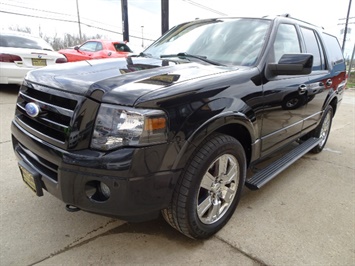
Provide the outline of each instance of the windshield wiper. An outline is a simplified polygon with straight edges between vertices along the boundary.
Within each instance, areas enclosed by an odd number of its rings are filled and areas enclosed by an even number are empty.
[[[224,66],[224,65],[214,61],[207,59],[207,57],[205,56],[196,55],[190,54],[183,52],[175,54],[161,55],[160,58],[178,57],[193,58],[198,59],[202,61],[207,62],[207,63],[219,66]]]

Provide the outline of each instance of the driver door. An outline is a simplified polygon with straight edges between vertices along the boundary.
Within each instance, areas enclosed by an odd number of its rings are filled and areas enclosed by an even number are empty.
[[[307,102],[306,92],[309,81],[308,75],[281,75],[271,76],[266,73],[268,80],[263,86],[264,102],[264,108],[261,133],[261,155],[264,156],[278,149],[287,143],[298,138],[302,130],[305,110]],[[283,54],[297,54],[301,53],[301,46],[297,31],[295,26],[291,24],[279,24],[271,50],[269,54],[269,59],[267,63],[277,63]]]

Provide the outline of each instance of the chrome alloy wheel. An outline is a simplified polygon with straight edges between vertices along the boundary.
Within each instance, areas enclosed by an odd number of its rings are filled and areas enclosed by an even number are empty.
[[[224,154],[216,159],[209,167],[202,179],[197,197],[197,213],[201,222],[205,224],[212,224],[216,222],[221,218],[222,218],[229,208],[237,192],[239,181],[239,165],[237,160],[232,154]]]
[[[321,141],[318,145],[322,147],[325,143],[329,134],[331,123],[331,116],[332,116],[331,112],[328,112],[325,117],[320,131],[319,137],[321,140]]]

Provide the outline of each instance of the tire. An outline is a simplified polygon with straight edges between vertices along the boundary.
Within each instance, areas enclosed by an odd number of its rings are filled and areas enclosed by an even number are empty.
[[[226,224],[233,214],[240,199],[242,189],[245,183],[246,169],[246,158],[244,150],[240,142],[231,136],[220,134],[213,134],[203,142],[192,157],[178,181],[174,191],[172,201],[167,209],[162,210],[162,214],[165,220],[173,227],[188,237],[196,239],[206,239],[218,231]]]
[[[326,109],[324,113],[320,123],[315,130],[311,132],[311,136],[313,137],[320,138],[321,142],[309,152],[314,153],[320,153],[323,149],[325,146],[329,136],[332,123],[333,115],[333,110],[332,106],[329,105]]]

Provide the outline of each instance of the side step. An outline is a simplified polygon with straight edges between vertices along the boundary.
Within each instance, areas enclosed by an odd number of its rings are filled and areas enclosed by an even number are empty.
[[[256,190],[260,188],[289,166],[296,161],[313,148],[320,143],[321,139],[317,138],[311,138],[296,147],[288,153],[283,156],[279,159],[274,162],[258,172],[249,179],[247,180],[245,184],[248,188],[252,190]]]

